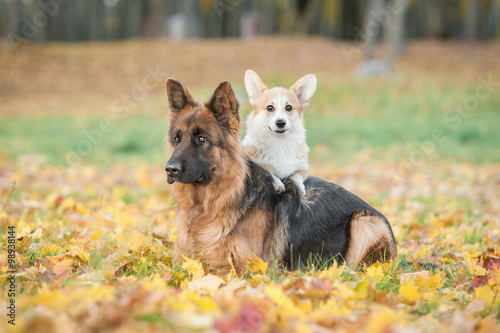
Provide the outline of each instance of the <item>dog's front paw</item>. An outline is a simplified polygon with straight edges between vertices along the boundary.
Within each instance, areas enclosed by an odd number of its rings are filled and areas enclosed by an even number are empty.
[[[305,187],[303,183],[301,182],[296,182],[296,185],[301,195],[305,195],[306,193]]]
[[[277,193],[281,193],[285,191],[285,187],[281,180],[279,178],[275,177],[273,181],[273,185],[275,190]]]

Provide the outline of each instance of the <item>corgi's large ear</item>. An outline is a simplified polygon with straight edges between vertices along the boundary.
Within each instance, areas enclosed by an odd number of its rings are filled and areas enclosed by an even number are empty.
[[[179,112],[185,109],[190,106],[195,106],[196,104],[192,98],[187,90],[182,83],[172,78],[168,78],[166,82],[166,87],[168,99],[170,108],[172,112]]]
[[[239,105],[236,99],[233,91],[229,82],[224,81],[217,87],[209,101],[206,106],[222,124],[226,125],[229,129],[235,133],[239,133],[239,129],[240,119],[238,109],[239,109]]]
[[[317,77],[313,74],[308,74],[299,79],[290,89],[295,93],[298,98],[300,104],[301,104],[302,108],[306,108],[314,94],[317,86]]]
[[[261,95],[267,88],[266,86],[260,78],[254,71],[249,69],[245,73],[244,81],[247,93],[249,97],[250,105],[255,106],[258,102]]]

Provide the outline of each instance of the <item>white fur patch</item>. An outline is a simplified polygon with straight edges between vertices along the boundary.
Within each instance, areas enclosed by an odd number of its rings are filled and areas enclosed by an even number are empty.
[[[309,165],[307,157],[309,150],[305,144],[306,136],[305,129],[299,116],[288,120],[291,124],[291,127],[287,133],[281,134],[272,133],[269,129],[269,121],[267,116],[261,112],[257,113],[253,112],[247,120],[247,133],[243,141],[243,145],[256,148],[258,149],[254,160],[279,178],[283,179],[291,175],[298,170],[309,170]]]
[[[309,168],[308,157],[309,149],[306,143],[306,134],[303,116],[303,111],[314,94],[316,87],[316,77],[311,74],[305,76],[300,79],[289,89],[279,87],[268,89],[257,74],[248,69],[245,74],[245,86],[254,110],[247,119],[247,133],[244,139],[243,144],[256,162],[276,176],[281,179],[300,173],[292,179],[297,185],[301,193],[305,193],[303,182],[307,176],[307,172]],[[281,123],[279,127],[276,123]]]

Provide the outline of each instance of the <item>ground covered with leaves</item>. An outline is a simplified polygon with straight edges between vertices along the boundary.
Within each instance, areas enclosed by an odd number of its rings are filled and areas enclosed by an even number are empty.
[[[180,268],[171,264],[172,245],[176,238],[174,201],[160,166],[134,166],[118,165],[106,170],[83,166],[65,170],[41,165],[32,160],[26,165],[2,165],[0,169],[0,199],[5,203],[0,214],[2,230],[15,225],[16,236],[17,304],[16,331],[72,332],[131,331],[309,332],[346,331],[386,332],[393,331],[493,332],[498,329],[500,302],[500,176],[497,165],[439,164],[405,178],[398,177],[396,165],[386,163],[370,165],[361,159],[347,167],[313,168],[311,173],[342,185],[365,198],[388,216],[394,229],[400,255],[397,261],[376,264],[353,271],[343,266],[317,267],[313,265],[302,271],[288,271],[276,264],[265,264],[258,258],[249,258],[249,271],[243,275],[214,276],[198,262],[187,259]],[[2,284],[7,285],[7,251],[2,251],[0,258]],[[2,308],[6,308],[8,300],[4,287],[2,294]],[[5,250],[8,238],[6,232],[0,243]]]

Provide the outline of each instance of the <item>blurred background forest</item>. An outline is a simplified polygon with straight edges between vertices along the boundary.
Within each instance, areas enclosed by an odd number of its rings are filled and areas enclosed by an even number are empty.
[[[370,19],[369,10],[382,11],[385,5],[389,13],[393,10],[402,16],[401,24],[408,38],[465,38],[486,40],[498,37],[499,31],[498,23],[500,7],[497,0],[425,0],[421,1],[399,0],[257,0],[92,0],[81,1],[53,0],[24,1],[16,0],[0,0],[0,33],[7,37],[43,41],[55,40],[65,41],[109,40],[142,37],[157,37],[164,36],[172,38],[201,37],[201,38],[250,36],[258,34],[311,34],[343,39],[363,39],[363,33],[360,28]],[[378,22],[383,23],[389,17],[380,14]]]

